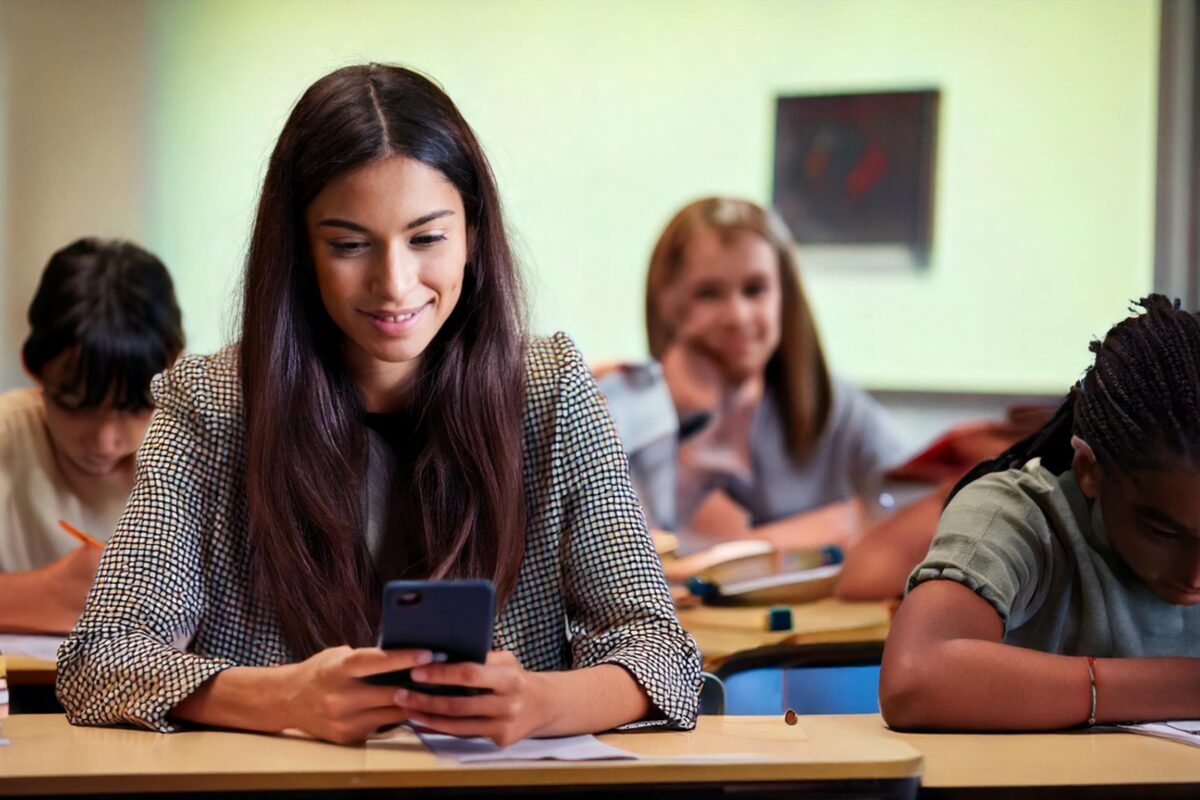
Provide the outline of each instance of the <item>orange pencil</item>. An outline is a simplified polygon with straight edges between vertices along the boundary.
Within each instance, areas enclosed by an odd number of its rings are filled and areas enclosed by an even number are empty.
[[[58,523],[64,530],[85,545],[103,549],[104,545],[102,542],[72,525],[64,520],[60,519]]]

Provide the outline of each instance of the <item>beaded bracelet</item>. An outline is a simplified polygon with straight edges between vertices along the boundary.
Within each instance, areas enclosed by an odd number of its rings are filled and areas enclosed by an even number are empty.
[[[1086,659],[1089,677],[1090,691],[1090,712],[1086,724],[1093,727],[1096,723],[1097,697],[1097,685],[1095,663],[1095,657],[1088,655]]]

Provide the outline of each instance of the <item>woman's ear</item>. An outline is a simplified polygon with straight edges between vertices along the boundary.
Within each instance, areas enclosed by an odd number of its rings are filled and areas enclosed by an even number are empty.
[[[1078,436],[1072,436],[1071,443],[1074,453],[1072,464],[1072,469],[1082,490],[1087,497],[1095,501],[1099,496],[1103,476],[1100,466],[1090,445]]]

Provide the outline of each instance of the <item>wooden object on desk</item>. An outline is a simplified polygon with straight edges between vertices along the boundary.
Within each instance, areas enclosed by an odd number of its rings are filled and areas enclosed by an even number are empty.
[[[64,638],[60,635],[27,634],[17,633],[0,633],[0,656],[5,659],[9,675],[9,685],[53,685],[56,678],[56,653]]]
[[[922,795],[945,798],[958,796],[1021,797],[1023,788],[1028,795],[1059,798],[1134,797],[1197,797],[1200,789],[1200,748],[1144,735],[1072,730],[1052,733],[901,733],[888,731],[888,735],[917,749],[925,758],[922,781]],[[882,719],[874,715],[858,716],[864,735],[870,736],[884,726]]]
[[[677,614],[683,626],[697,641],[707,670],[714,671],[732,655],[759,648],[791,644],[825,644],[849,642],[882,642],[886,637],[890,622],[890,615],[887,605],[881,602],[849,603],[830,598],[814,602],[791,606],[793,626],[791,631],[768,631],[766,625],[768,606],[732,607],[714,607],[704,606],[680,609]]]
[[[0,656],[5,662],[9,686],[42,685],[53,685],[56,680],[56,662],[19,654]]]
[[[421,746],[379,747],[343,747],[310,740],[218,731],[191,732],[167,735],[128,729],[71,727],[61,715],[17,715],[6,721],[4,730],[12,745],[0,748],[0,795],[165,792],[301,791],[382,788],[426,789],[475,788],[502,789],[506,796],[525,788],[597,789],[602,787],[669,785],[673,787],[734,786],[778,792],[781,787],[812,782],[885,781],[892,791],[878,793],[912,797],[920,767],[920,754],[876,725],[870,734],[848,729],[835,718],[802,718],[796,726],[787,726],[781,717],[701,717],[696,731],[607,734],[600,737],[605,742],[633,752],[647,760],[570,763],[552,762],[462,765],[440,761]],[[727,757],[703,762],[704,755]]]

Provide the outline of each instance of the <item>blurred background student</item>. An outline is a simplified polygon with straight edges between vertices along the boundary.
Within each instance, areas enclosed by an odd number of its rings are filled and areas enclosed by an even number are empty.
[[[865,508],[886,470],[904,461],[910,447],[883,408],[862,390],[830,372],[802,287],[791,235],[776,214],[746,200],[710,196],[685,206],[667,225],[654,248],[647,277],[646,322],[650,351],[657,363],[614,369],[601,375],[601,383],[630,455],[631,469],[652,525],[680,533],[680,551],[686,553],[726,539],[762,538],[787,549],[851,544],[866,526]]]
[[[113,531],[133,485],[135,453],[147,429],[153,408],[149,390],[150,378],[170,365],[185,346],[181,317],[168,271],[156,257],[130,242],[83,238],[56,252],[47,264],[28,312],[30,332],[21,352],[23,364],[38,386],[12,390],[0,396],[0,631],[68,632],[81,612],[97,566],[101,547],[81,542],[58,525],[63,519],[103,543]]]

